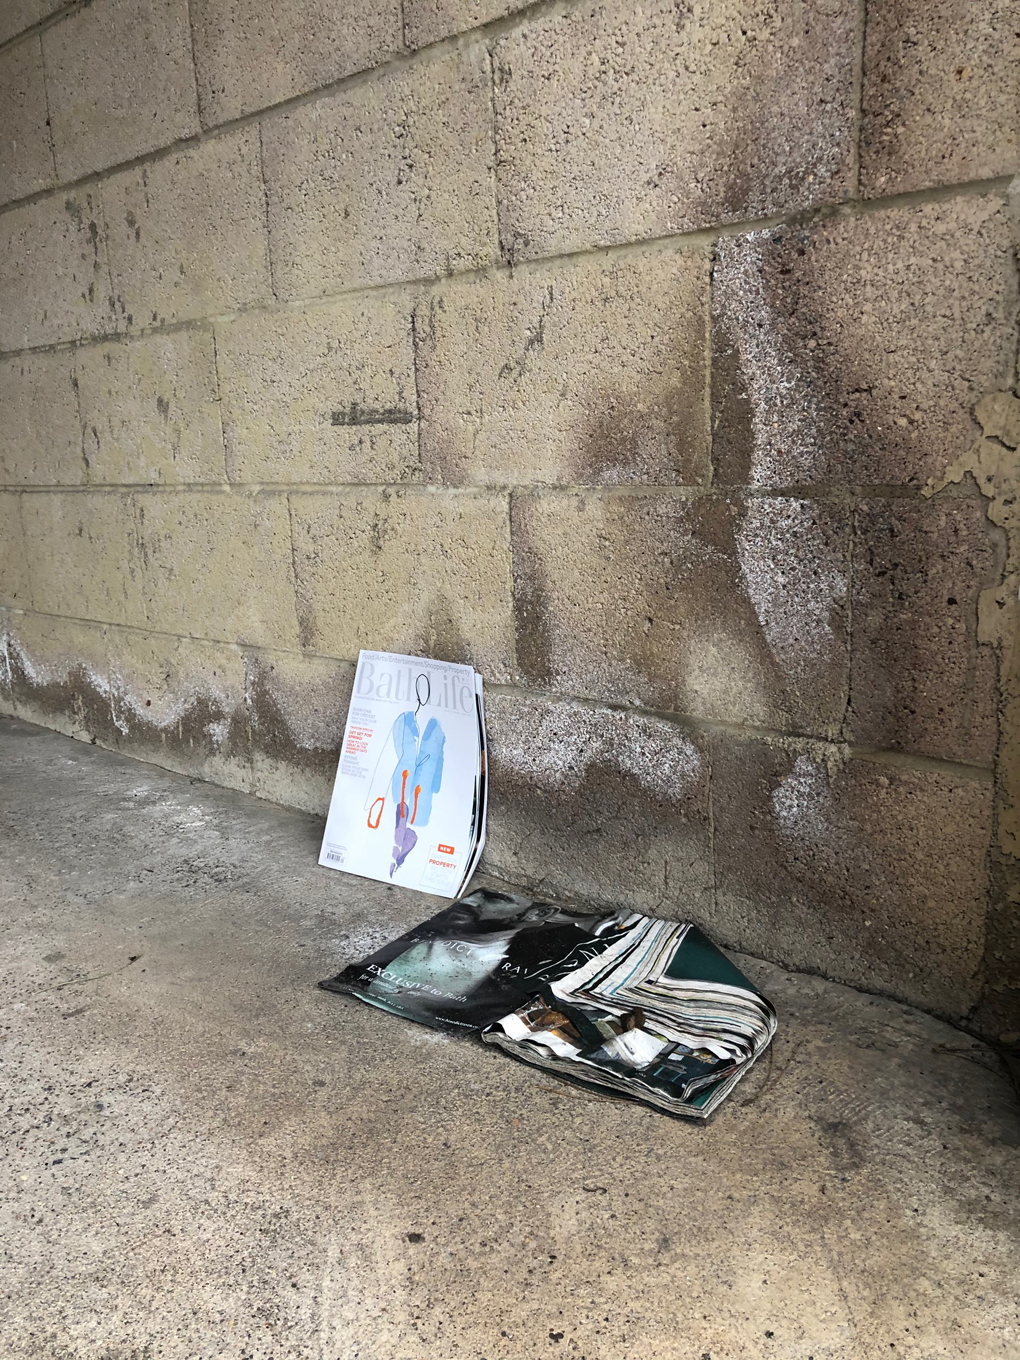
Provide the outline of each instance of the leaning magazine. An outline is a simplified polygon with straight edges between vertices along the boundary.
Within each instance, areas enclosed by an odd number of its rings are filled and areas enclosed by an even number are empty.
[[[361,651],[319,859],[320,865],[454,899],[466,887],[484,843],[487,802],[486,749],[481,677],[469,666],[395,654]]]
[[[695,925],[656,919],[628,911],[583,915],[519,895],[481,890],[459,900],[424,923],[320,985],[433,1027],[475,1035],[517,1058],[568,1079],[648,1104],[674,1115],[704,1119],[716,1109],[770,1043],[777,1026],[772,1005]]]

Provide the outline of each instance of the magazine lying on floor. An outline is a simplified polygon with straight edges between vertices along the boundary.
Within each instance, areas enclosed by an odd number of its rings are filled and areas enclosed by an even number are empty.
[[[516,894],[479,890],[458,901],[424,923],[320,985],[432,1027],[475,1034],[517,1058],[560,1076],[685,1117],[705,1118],[716,1109],[772,1041],[777,1017],[770,1002],[695,925],[658,919],[627,911],[582,915]]]
[[[484,845],[487,804],[487,764],[482,680],[472,667],[411,656],[361,651],[318,863],[323,866],[455,899],[469,882]]]

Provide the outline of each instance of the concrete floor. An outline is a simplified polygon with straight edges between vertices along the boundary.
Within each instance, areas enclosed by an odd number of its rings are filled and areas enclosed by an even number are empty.
[[[958,1032],[903,1006],[744,959],[778,1005],[781,1026],[772,1066],[754,1074],[709,1126],[692,1126],[573,1090],[488,1050],[435,1034],[316,989],[315,981],[432,911],[437,901],[317,869],[317,820],[91,748],[25,724],[0,720],[4,1127],[0,1197],[0,1354],[72,1360],[176,1360],[181,1357],[313,1357],[317,1360],[624,1360],[733,1358],[1018,1357],[1020,1111],[992,1059]]]

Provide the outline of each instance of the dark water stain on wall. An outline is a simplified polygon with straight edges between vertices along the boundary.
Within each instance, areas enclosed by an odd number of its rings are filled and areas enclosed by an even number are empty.
[[[710,920],[711,851],[708,803],[709,767],[705,752],[691,735],[661,719],[554,703],[521,695],[497,694],[488,700],[492,782],[486,864],[506,877],[575,901],[617,906],[623,903],[676,918],[692,913],[702,920]]]
[[[215,758],[226,764],[247,765],[249,748],[248,717],[243,702],[230,707],[221,696],[201,691],[192,693],[169,722],[161,722],[146,716],[145,703],[133,696],[129,704],[115,689],[113,702],[118,724],[117,748],[161,764],[161,756],[172,761],[172,767],[200,773],[208,762]]]
[[[111,705],[109,687],[82,663],[73,661],[66,668],[36,669],[19,645],[8,645],[12,694],[16,707],[29,720],[57,726],[68,723],[74,736],[107,746],[115,746],[118,735]]]
[[[298,714],[287,710],[286,703],[274,685],[274,669],[272,663],[252,654],[246,658],[247,680],[247,704],[249,712],[252,750],[300,771],[331,779],[336,769],[343,737],[343,719],[340,715],[341,707],[347,708],[342,694],[336,695],[336,717],[330,726],[331,734],[314,737],[309,723],[303,724],[305,730],[300,738],[297,734]]]

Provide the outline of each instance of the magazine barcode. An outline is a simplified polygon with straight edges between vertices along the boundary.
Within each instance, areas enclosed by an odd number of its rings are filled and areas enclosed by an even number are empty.
[[[345,856],[343,852],[332,851],[326,850],[326,859],[332,862],[340,863],[344,863]]]

